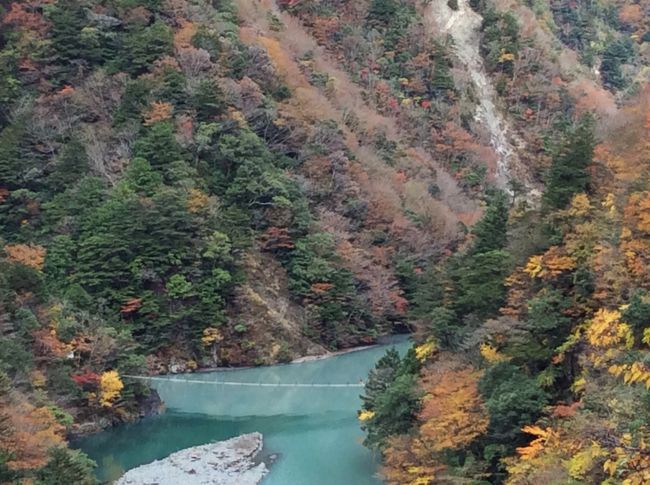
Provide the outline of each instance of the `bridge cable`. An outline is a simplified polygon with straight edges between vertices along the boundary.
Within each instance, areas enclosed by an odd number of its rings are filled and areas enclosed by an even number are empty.
[[[318,383],[275,383],[253,382],[216,381],[209,381],[193,379],[183,379],[148,376],[140,376],[124,375],[121,377],[139,380],[183,383],[194,384],[222,385],[227,386],[252,387],[270,387],[293,388],[361,388],[365,386],[364,382],[356,383],[330,383],[326,384]]]

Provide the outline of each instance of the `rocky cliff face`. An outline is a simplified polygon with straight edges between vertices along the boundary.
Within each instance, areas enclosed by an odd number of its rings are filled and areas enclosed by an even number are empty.
[[[456,11],[452,9],[445,0],[432,1],[426,9],[425,14],[428,25],[434,35],[450,35],[453,39],[456,54],[467,70],[473,84],[478,102],[476,107],[475,120],[488,130],[490,142],[498,157],[495,178],[496,184],[503,190],[511,192],[510,184],[514,179],[524,184],[527,190],[527,199],[532,202],[539,199],[541,194],[528,177],[519,160],[518,151],[525,149],[524,142],[515,135],[507,119],[497,106],[498,98],[492,82],[485,69],[480,50],[481,26],[484,18],[470,7],[469,1],[459,0]]]

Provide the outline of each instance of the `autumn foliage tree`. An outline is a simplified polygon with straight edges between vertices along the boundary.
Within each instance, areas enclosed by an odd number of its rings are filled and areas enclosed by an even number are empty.
[[[47,407],[35,407],[19,397],[20,401],[11,402],[11,406],[7,406],[4,412],[3,421],[4,430],[0,438],[0,449],[9,456],[5,463],[9,470],[22,471],[43,467],[48,462],[48,452],[51,447],[64,445],[64,427],[56,422],[55,417]],[[5,397],[4,399],[5,404],[9,404]]]
[[[114,371],[107,371],[103,373],[100,379],[99,386],[100,392],[99,401],[102,406],[108,407],[112,406],[119,397],[121,392],[124,387],[118,372],[113,370]]]
[[[425,395],[423,399],[424,404],[418,416],[420,424],[419,430],[420,438],[428,449],[436,453],[449,449],[457,449],[467,447],[477,438],[487,431],[489,420],[486,408],[478,390],[478,382],[481,372],[468,368],[463,369],[427,373],[422,382]]]
[[[421,383],[423,397],[421,409],[416,418],[415,431],[407,436],[396,436],[390,439],[384,451],[384,465],[382,472],[390,484],[407,483],[425,484],[444,480],[448,475],[450,457],[457,453],[460,461],[465,450],[477,439],[487,432],[489,420],[487,410],[478,389],[478,381],[482,373],[457,361],[447,362],[440,360],[427,369]]]
[[[7,255],[7,258],[11,261],[23,264],[32,268],[39,269],[43,268],[45,261],[46,249],[40,246],[21,244],[11,244],[5,246],[4,250]]]

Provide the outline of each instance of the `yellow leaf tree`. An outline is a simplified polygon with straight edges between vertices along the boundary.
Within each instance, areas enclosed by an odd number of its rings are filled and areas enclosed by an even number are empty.
[[[121,391],[124,387],[124,385],[117,371],[111,370],[103,373],[100,380],[100,404],[104,407],[112,407],[115,401],[119,398]]]
[[[596,347],[606,348],[621,345],[630,348],[633,343],[633,336],[630,327],[625,323],[621,322],[621,313],[617,310],[599,309],[591,321],[591,323],[587,330],[586,336],[590,344]]]
[[[202,342],[205,347],[210,349],[213,362],[216,365],[218,361],[218,347],[220,343],[224,340],[224,337],[220,330],[214,327],[209,327],[203,330]]]

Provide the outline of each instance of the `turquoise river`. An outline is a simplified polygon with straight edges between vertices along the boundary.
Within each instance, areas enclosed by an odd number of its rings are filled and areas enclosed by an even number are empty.
[[[180,449],[225,439],[247,432],[258,431],[264,435],[265,452],[279,455],[263,485],[377,485],[377,457],[361,445],[363,437],[355,414],[360,404],[361,387],[287,387],[286,384],[357,384],[366,379],[368,372],[389,346],[385,345],[339,355],[325,359],[294,364],[170,377],[152,382],[166,405],[167,411],[162,415],[119,427],[84,438],[74,443],[96,461],[98,478],[105,483],[111,483],[127,470],[166,456]],[[408,341],[402,339],[393,345],[402,353],[409,347]],[[280,382],[284,387],[268,386]],[[232,383],[245,383],[241,387]]]

